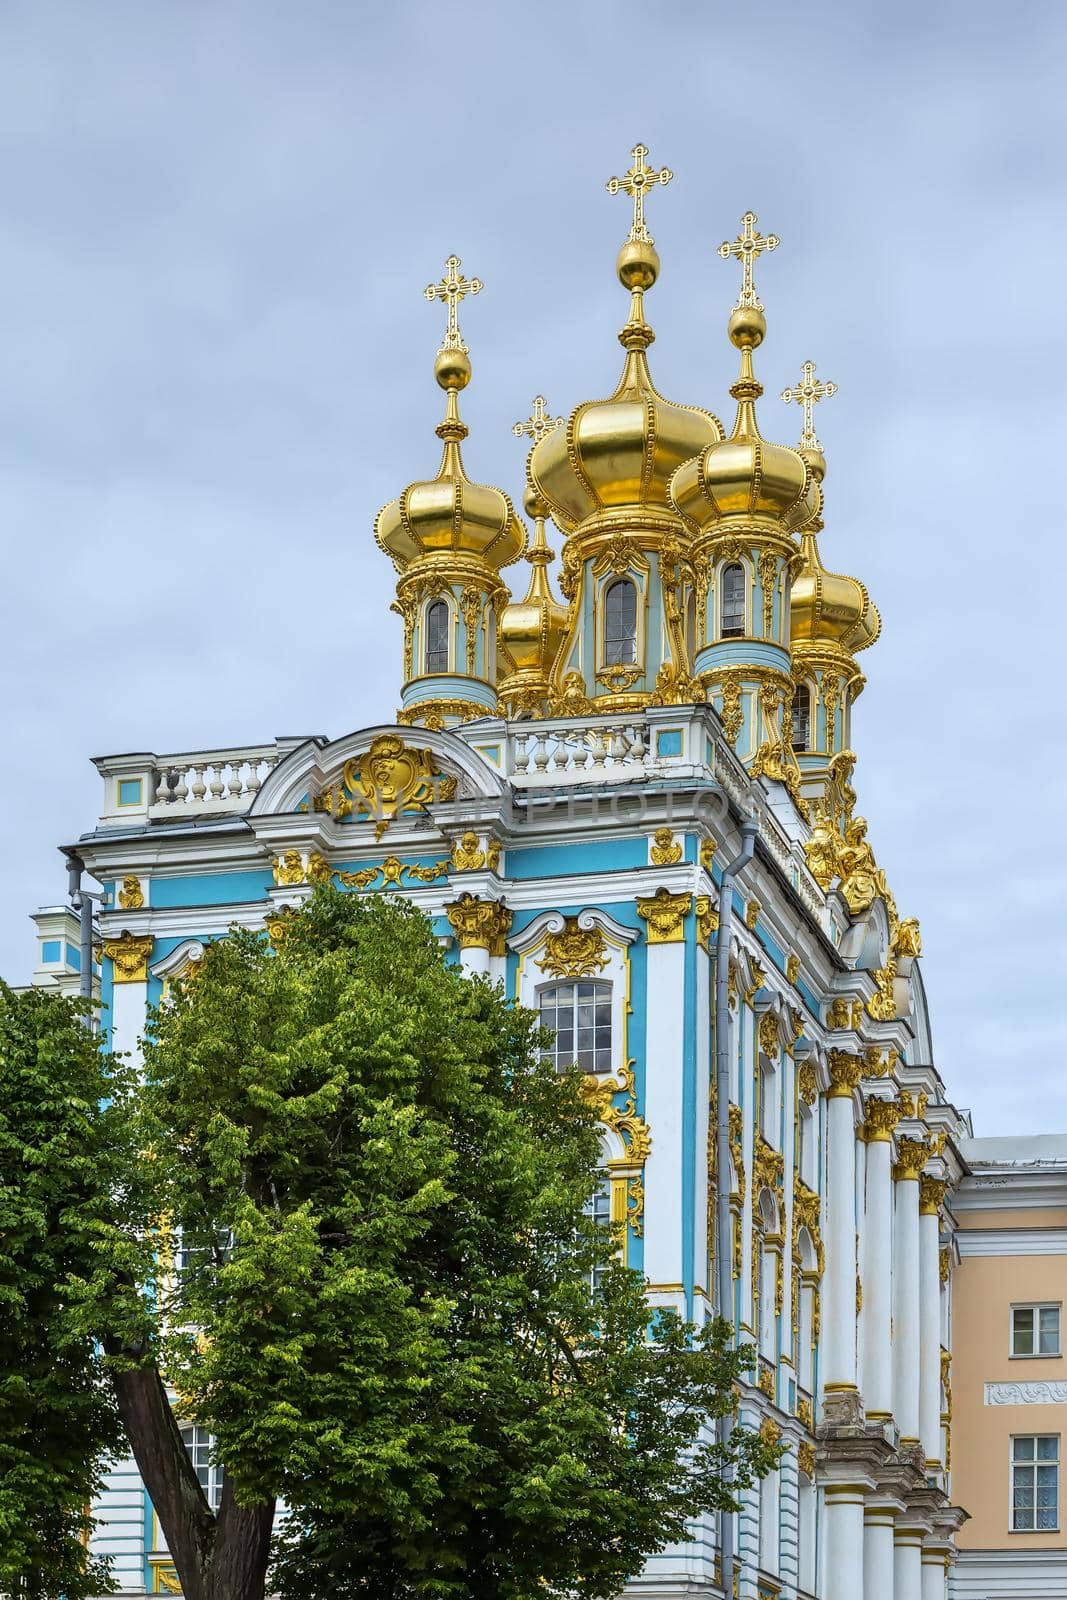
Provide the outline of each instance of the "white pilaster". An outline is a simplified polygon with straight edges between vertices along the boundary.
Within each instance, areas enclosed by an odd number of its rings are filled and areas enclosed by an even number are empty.
[[[898,1521],[894,1529],[894,1600],[923,1600],[922,1585],[921,1556],[923,1530]]]
[[[921,1600],[946,1600],[947,1585],[946,1557],[942,1548],[930,1549],[924,1547],[921,1556]]]
[[[858,1483],[830,1483],[825,1484],[823,1519],[824,1526],[821,1600],[865,1600],[862,1589],[864,1562],[864,1486]]]
[[[867,1125],[864,1260],[863,1276],[864,1332],[862,1388],[867,1416],[888,1420],[893,1408],[892,1336],[892,1216],[893,1195],[890,1130],[872,1122],[870,1106]]]
[[[867,1505],[864,1515],[863,1581],[862,1600],[894,1600],[894,1511],[891,1505]]]
[[[940,1378],[941,1322],[939,1263],[940,1231],[940,1205],[944,1196],[945,1184],[937,1179],[924,1177],[920,1181],[919,1252],[920,1378],[919,1409],[919,1435],[928,1465],[941,1465]]]
[[[684,947],[680,917],[675,939],[656,938],[651,923],[647,957],[645,1113],[651,1132],[652,1146],[645,1170],[644,1268],[654,1303],[672,1303],[684,1312],[682,1208],[683,1087],[682,1078],[684,1018]]]
[[[460,966],[465,975],[471,977],[488,975],[490,970],[490,954],[488,948],[477,946],[468,946],[460,950]]]
[[[694,1221],[694,1266],[697,1285],[705,1289],[707,1296],[706,1305],[710,1308],[713,1297],[713,1286],[709,1278],[708,1201],[709,1194],[708,1143],[710,1112],[711,1062],[710,986],[711,982],[711,962],[706,950],[698,943],[696,954],[695,1039],[696,1085],[695,1149],[693,1209]],[[702,1320],[699,1308],[695,1308],[698,1320]]]
[[[857,1058],[838,1052],[831,1053],[831,1085],[827,1094],[827,1176],[824,1299],[822,1342],[822,1387],[824,1392],[856,1388],[855,1317],[856,1279],[855,1159],[856,1143],[852,1095],[859,1078],[860,1064]]]
[[[919,1437],[919,1374],[921,1353],[919,1299],[919,1191],[916,1140],[901,1140],[902,1155],[894,1169],[893,1350],[893,1413],[903,1441],[917,1441]]]

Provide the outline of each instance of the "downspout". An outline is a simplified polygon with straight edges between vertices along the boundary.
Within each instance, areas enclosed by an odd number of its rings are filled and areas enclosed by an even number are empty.
[[[736,876],[752,858],[759,826],[756,817],[749,815],[740,822],[741,846],[736,856],[723,869],[719,887],[715,982],[716,1170],[717,1175],[715,1249],[718,1316],[728,1321],[733,1332],[732,1233],[730,1199],[730,1083],[729,960],[733,913],[733,889]],[[729,1600],[733,1592],[733,1514],[724,1510],[719,1513],[719,1550],[723,1595]],[[728,1445],[732,1429],[732,1415],[728,1412],[719,1421],[719,1443]],[[723,1479],[728,1487],[732,1474],[728,1466]]]
[[[84,888],[82,878],[85,870],[83,861],[75,852],[67,854],[68,878],[68,894],[72,908],[79,914],[80,956],[79,993],[84,998],[91,998],[93,991],[93,902],[101,897]],[[93,1031],[93,1017],[90,1010],[82,1019],[89,1030]]]

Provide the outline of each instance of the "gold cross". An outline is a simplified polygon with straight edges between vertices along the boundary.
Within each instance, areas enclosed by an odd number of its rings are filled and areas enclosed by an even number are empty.
[[[455,350],[467,353],[467,347],[462,338],[458,322],[458,305],[467,294],[477,295],[485,285],[477,278],[467,279],[460,273],[461,259],[452,254],[445,262],[445,275],[439,283],[427,285],[424,297],[430,302],[440,298],[446,302],[448,313],[445,334],[440,351]]]
[[[756,215],[750,211],[742,217],[742,231],[733,243],[725,241],[718,248],[718,255],[725,260],[734,257],[741,261],[743,272],[741,293],[737,302],[737,308],[749,308],[762,311],[763,307],[756,295],[753,279],[753,266],[756,259],[765,251],[773,251],[780,243],[779,237],[772,234],[765,237],[755,231]]]
[[[821,447],[814,429],[814,406],[823,399],[831,397],[838,391],[838,386],[832,382],[823,383],[815,378],[815,364],[809,360],[803,364],[801,382],[782,391],[780,399],[787,403],[796,402],[803,407],[804,423],[800,446],[818,451]]]
[[[533,399],[531,416],[524,422],[515,422],[513,429],[514,436],[521,438],[525,435],[530,437],[535,445],[549,433],[563,424],[563,417],[551,417],[546,411],[546,401],[544,395],[538,395]]]
[[[672,180],[673,172],[665,167],[657,171],[647,166],[645,159],[649,152],[645,145],[639,144],[631,151],[633,165],[623,178],[613,177],[608,180],[606,187],[608,192],[613,195],[623,192],[631,196],[633,201],[633,221],[629,235],[629,240],[653,244],[654,240],[648,231],[644,218],[644,203],[646,192],[658,184],[665,186]]]

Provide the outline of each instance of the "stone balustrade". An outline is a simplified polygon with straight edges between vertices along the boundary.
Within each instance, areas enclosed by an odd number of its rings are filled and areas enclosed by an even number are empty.
[[[276,745],[249,748],[173,754],[157,757],[152,777],[152,794],[148,813],[152,818],[247,811],[269,773],[277,763],[280,753]]]

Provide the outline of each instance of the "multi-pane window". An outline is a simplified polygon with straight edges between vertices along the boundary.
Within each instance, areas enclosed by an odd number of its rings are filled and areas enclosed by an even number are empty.
[[[1011,1461],[1012,1473],[1012,1532],[1056,1531],[1059,1525],[1058,1506],[1059,1476],[1059,1436],[1055,1435],[1013,1436]]]
[[[791,715],[791,743],[794,751],[807,751],[809,747],[810,729],[810,688],[805,684],[798,684],[795,690],[792,702]]]
[[[439,600],[432,603],[428,608],[425,615],[425,672],[430,673],[447,672],[449,667],[449,607],[445,601]]]
[[[586,1211],[598,1228],[609,1229],[611,1225],[611,1179],[606,1173],[598,1173],[595,1189],[586,1204]],[[606,1269],[603,1265],[592,1268],[591,1277],[591,1287],[595,1295],[598,1291]]]
[[[181,1436],[201,1486],[212,1509],[218,1511],[221,1501],[224,1473],[223,1467],[212,1463],[213,1438],[207,1429],[191,1425],[183,1425],[180,1429]]]
[[[739,564],[730,564],[723,569],[720,582],[720,633],[722,637],[740,636],[744,634],[745,622],[745,569]]]
[[[605,665],[633,665],[637,659],[637,593],[634,583],[628,579],[620,579],[610,585],[606,593],[604,604],[605,628]]]
[[[558,1070],[565,1070],[576,1063],[585,1074],[609,1072],[612,1068],[611,987],[606,982],[563,982],[540,991],[540,1018],[543,1026],[554,1031],[555,1039],[548,1052]]]
[[[1052,1357],[1061,1355],[1061,1308],[1059,1304],[1045,1304],[1017,1305],[1011,1309],[1011,1356],[1016,1357]]]

